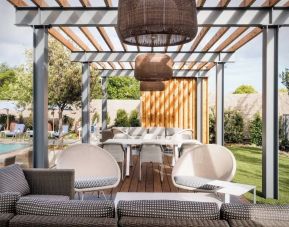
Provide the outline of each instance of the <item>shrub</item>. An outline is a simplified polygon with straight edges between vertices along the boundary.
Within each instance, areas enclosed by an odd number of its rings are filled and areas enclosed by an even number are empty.
[[[117,112],[117,117],[116,115],[115,124],[113,124],[117,127],[129,127],[129,122],[128,115],[126,111],[122,109],[119,109]]]
[[[98,112],[95,112],[93,115],[92,120],[92,124],[96,124],[99,123],[100,119],[100,116]]]
[[[284,117],[280,116],[279,119],[279,142],[280,150],[287,151],[289,151],[289,146],[288,133],[289,121],[287,117],[285,115]]]
[[[249,124],[249,131],[250,139],[251,143],[257,145],[257,146],[261,146],[262,144],[262,119],[260,113],[256,113],[253,118],[251,122]]]
[[[216,142],[216,137],[215,122],[216,124],[215,118],[215,114],[213,108],[211,108],[209,115],[209,142],[213,144]]]
[[[224,139],[226,143],[241,143],[243,142],[244,132],[244,122],[243,117],[239,111],[233,110],[226,110],[224,116],[224,130],[225,132]]]
[[[134,111],[131,111],[129,118],[129,123],[131,127],[137,127],[141,126],[141,123],[139,117],[139,112],[136,110],[132,110]]]

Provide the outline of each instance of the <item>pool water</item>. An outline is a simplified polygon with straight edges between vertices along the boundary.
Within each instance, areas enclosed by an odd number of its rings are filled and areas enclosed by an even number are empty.
[[[28,146],[27,144],[0,144],[0,154],[8,153],[10,152],[24,148]]]

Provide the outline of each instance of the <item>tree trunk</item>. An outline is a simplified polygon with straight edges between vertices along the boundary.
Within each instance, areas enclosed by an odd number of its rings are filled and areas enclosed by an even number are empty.
[[[10,128],[9,115],[9,109],[7,109],[7,113],[6,126],[6,130],[9,130]]]
[[[62,130],[63,126],[62,128],[63,124],[63,110],[61,109],[60,108],[58,113],[59,123],[58,127],[59,125],[59,131],[58,129],[59,133],[59,138],[62,134]]]

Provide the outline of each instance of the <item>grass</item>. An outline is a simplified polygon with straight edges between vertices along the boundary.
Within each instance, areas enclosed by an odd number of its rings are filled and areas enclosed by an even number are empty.
[[[237,172],[233,182],[248,184],[257,186],[257,203],[280,204],[289,204],[289,157],[287,154],[281,153],[279,157],[279,200],[270,199],[266,199],[262,198],[262,151],[260,148],[247,146],[235,145],[231,145],[227,147],[234,153],[237,161]],[[248,193],[244,195],[248,200],[253,201],[253,193]]]

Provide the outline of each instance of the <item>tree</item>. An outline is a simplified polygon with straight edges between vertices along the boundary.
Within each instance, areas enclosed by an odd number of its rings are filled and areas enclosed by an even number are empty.
[[[253,86],[249,85],[242,85],[237,88],[236,89],[233,93],[234,94],[250,94],[257,93],[257,92]]]
[[[286,88],[289,95],[289,69],[287,68],[286,67],[285,71],[284,71],[278,76],[281,78],[281,82]]]
[[[81,64],[77,63],[70,62],[70,52],[61,44],[53,38],[49,38],[49,76],[48,93],[49,105],[58,107],[59,113],[59,130],[62,131],[62,124],[63,112],[66,107],[73,105],[79,105],[81,100],[81,77],[82,73]],[[99,78],[96,71],[91,69],[91,94],[95,96],[94,90],[99,85]]]
[[[140,98],[140,88],[139,81],[132,77],[122,77],[116,76],[114,77],[110,77],[108,80],[107,92],[108,94],[108,99],[133,99],[135,100]]]

